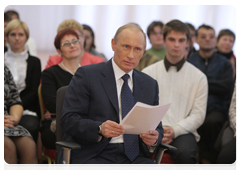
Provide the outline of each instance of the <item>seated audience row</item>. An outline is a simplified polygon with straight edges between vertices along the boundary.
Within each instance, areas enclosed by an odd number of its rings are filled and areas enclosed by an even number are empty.
[[[217,53],[215,49],[216,43],[215,30],[211,26],[203,24],[198,28],[196,38],[200,48],[199,51],[194,53],[189,56],[188,61],[195,66],[200,70],[207,76],[208,84],[208,101],[207,106],[206,117],[202,126],[198,130],[199,135],[200,133],[201,138],[199,142],[199,155],[200,163],[215,163],[218,153],[214,148],[214,145],[221,129],[224,123],[228,118],[228,113],[234,84],[233,71],[232,65],[230,63],[227,58]]]

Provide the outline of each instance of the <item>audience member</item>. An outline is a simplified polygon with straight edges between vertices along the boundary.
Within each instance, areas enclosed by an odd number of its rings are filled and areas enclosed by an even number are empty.
[[[199,146],[199,155],[200,163],[215,163],[217,154],[213,147],[217,137],[224,123],[227,119],[228,115],[229,104],[231,99],[231,91],[233,84],[233,72],[232,67],[229,61],[223,56],[215,52],[216,42],[215,34],[215,30],[210,26],[202,24],[197,31],[197,38],[196,40],[200,47],[199,51],[191,55],[187,60],[198,68],[207,76],[209,89],[208,92],[208,97],[207,112],[205,120],[202,126],[198,130],[199,135],[200,133],[201,138],[198,144]]]
[[[95,39],[95,35],[92,29],[89,25],[83,24],[84,33],[85,43],[84,47],[85,51],[93,55],[94,55],[104,58],[105,61],[107,61],[107,60],[104,54],[102,53],[97,52],[96,50]]]
[[[155,63],[160,60],[161,59],[159,59],[155,56],[151,54],[150,54],[146,51],[145,51],[139,62],[139,64],[134,68],[140,71],[146,67],[154,63]]]
[[[232,64],[234,80],[236,77],[236,58],[234,54],[232,49],[235,41],[235,35],[231,30],[227,29],[224,29],[220,31],[217,38],[217,53],[218,53],[226,57],[230,62]]]
[[[24,164],[37,164],[36,144],[35,143],[32,138],[30,133],[23,127],[19,125],[18,124],[21,118],[23,111],[23,109],[20,97],[12,76],[10,71],[5,65],[4,68],[4,158],[7,164],[15,164],[19,163]]]
[[[7,25],[11,20],[11,19],[5,12],[4,14],[4,54],[7,50],[7,46],[6,43],[7,45],[5,34],[5,29]]]
[[[230,107],[229,112],[229,123],[230,127],[233,132],[233,138],[227,143],[222,147],[217,159],[217,163],[220,164],[231,164],[235,162],[236,160],[236,83],[235,86],[234,90]]]
[[[6,16],[6,17],[10,19],[10,20],[7,21],[6,19],[6,21],[4,20],[4,26],[9,22],[13,19],[19,19],[20,21],[20,17],[17,11],[11,10],[7,10],[9,11],[4,12],[4,17],[5,19],[5,14]],[[26,43],[28,47],[30,54],[34,56],[37,56],[37,51],[35,42],[33,38],[29,37],[27,42]]]
[[[77,33],[71,29],[66,29],[61,31],[56,35],[55,39],[54,44],[58,53],[63,59],[61,63],[57,65],[52,66],[42,72],[42,95],[45,106],[48,111],[45,115],[45,119],[42,123],[41,130],[40,128],[42,142],[45,147],[51,149],[55,149],[55,145],[56,139],[55,132],[50,131],[50,125],[51,127],[52,120],[51,116],[54,117],[56,116],[56,95],[57,91],[60,87],[65,86],[69,84],[74,74],[78,67],[80,67],[79,61],[79,57],[80,57],[83,50],[84,50],[80,42],[81,41]]]
[[[85,40],[83,34],[83,26],[79,23],[76,21],[72,19],[68,20],[64,20],[59,26],[57,32],[59,32],[65,29],[73,29],[79,36],[81,46],[84,47],[84,42]],[[82,51],[81,55],[79,58],[79,62],[81,66],[92,64],[101,63],[99,62],[104,62],[104,59],[100,57],[93,55],[85,51]],[[59,55],[54,55],[50,56],[46,66],[45,69],[50,67],[50,66],[58,64],[62,62],[62,57]]]
[[[193,51],[192,50],[192,44],[193,46],[192,41],[193,40],[189,39],[185,48],[184,54],[184,58],[187,60],[190,55],[191,55]]]
[[[4,60],[5,65],[9,68],[12,74],[23,104],[24,109],[23,116],[19,124],[26,128],[31,134],[35,141],[37,140],[38,132],[39,121],[38,116],[40,117],[40,112],[38,98],[38,87],[40,82],[41,74],[41,65],[40,60],[36,57],[30,55],[26,43],[29,37],[29,31],[26,23],[22,22],[16,19],[10,21],[5,29],[5,33],[6,39],[8,43],[8,49],[5,53]]]
[[[148,26],[147,30],[147,34],[149,39],[152,46],[151,48],[147,50],[148,53],[158,57],[160,60],[164,59],[166,52],[166,50],[163,43],[163,38],[162,29],[164,25],[162,22],[158,21],[154,21]]]
[[[207,98],[208,85],[206,76],[197,68],[185,60],[184,53],[190,39],[190,35],[188,27],[182,22],[178,20],[172,20],[163,27],[163,39],[166,50],[166,55],[165,59],[143,69],[143,72],[146,73],[158,81],[159,89],[159,95],[161,99],[159,104],[173,103],[172,104],[168,112],[164,117],[162,121],[164,130],[164,136],[162,140],[162,143],[170,144],[178,148],[176,151],[168,151],[175,163],[180,164],[189,164],[197,163],[197,141],[199,141],[200,137],[196,130],[202,125],[206,114]]]
[[[190,30],[190,34],[192,43],[191,52],[193,52],[193,53],[197,51],[199,48],[199,46],[196,42],[196,30],[194,26],[190,23],[186,22],[188,23],[186,23]],[[197,46],[197,50],[196,48]]]
[[[163,133],[161,122],[156,129],[140,135],[136,135],[124,134],[124,128],[120,123],[124,117],[133,106],[135,102],[139,101],[151,105],[158,105],[158,87],[157,82],[145,74],[134,69],[137,65],[145,50],[146,46],[146,36],[140,27],[135,24],[127,24],[118,29],[112,41],[112,50],[115,52],[113,58],[106,63],[95,64],[79,68],[73,77],[67,90],[63,106],[63,113],[60,123],[65,133],[63,139],[65,141],[72,141],[81,144],[81,150],[71,154],[71,163],[119,163],[155,163],[150,158],[155,152],[157,146],[162,139]],[[60,150],[58,162],[62,160],[62,150]],[[129,102],[125,102],[127,96]]]

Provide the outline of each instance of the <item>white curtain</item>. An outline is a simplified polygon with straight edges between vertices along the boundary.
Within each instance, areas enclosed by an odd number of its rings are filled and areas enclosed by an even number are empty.
[[[95,33],[95,43],[98,51],[104,53],[108,59],[112,57],[113,53],[111,47],[111,40],[115,33],[118,27],[130,22],[134,22],[141,26],[144,31],[146,32],[148,25],[154,20],[159,20],[166,23],[173,19],[178,19],[184,22],[191,22],[196,28],[204,23],[210,25],[215,28],[216,36],[220,30],[226,28],[230,29],[236,34],[236,10],[234,6],[226,5],[10,5],[5,8],[5,11],[12,9],[20,13],[20,19],[25,22],[26,22],[30,30],[30,36],[36,41],[38,57],[41,58],[43,67],[45,66],[49,54],[56,54],[53,42],[56,35],[58,25],[65,19],[74,19],[83,24],[87,24],[91,26]],[[150,44],[147,40],[147,49],[150,48]],[[234,50],[236,55],[236,51]]]

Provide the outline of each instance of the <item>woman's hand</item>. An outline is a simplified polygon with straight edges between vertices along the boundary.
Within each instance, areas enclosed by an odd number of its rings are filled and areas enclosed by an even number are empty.
[[[48,110],[44,115],[44,119],[49,120],[51,119],[51,115],[52,115]]]
[[[4,128],[13,128],[15,124],[16,126],[18,122],[17,118],[13,117],[15,116],[8,115],[6,116],[4,116]]]

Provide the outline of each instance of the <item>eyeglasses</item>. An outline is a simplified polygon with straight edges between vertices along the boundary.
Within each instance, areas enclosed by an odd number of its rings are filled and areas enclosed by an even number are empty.
[[[80,43],[80,40],[78,39],[71,42],[67,42],[63,43],[62,44],[63,47],[67,47],[71,46],[72,45],[70,44],[75,45]]]

